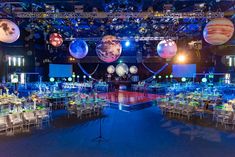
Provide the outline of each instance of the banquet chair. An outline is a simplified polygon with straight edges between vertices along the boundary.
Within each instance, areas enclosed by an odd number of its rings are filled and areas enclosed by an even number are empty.
[[[7,120],[7,117],[6,116],[2,116],[1,118],[0,116],[0,131],[4,131],[7,132],[9,127]]]
[[[198,114],[201,120],[204,116],[204,109],[202,108],[197,107],[195,110],[195,113],[197,116]]]
[[[166,102],[159,102],[159,105],[158,105],[161,111],[161,112],[163,116],[166,112]]]
[[[219,124],[223,125],[224,124],[224,120],[226,112],[227,111],[221,110],[217,112],[216,119],[216,127],[218,127],[218,123]]]
[[[81,116],[90,117],[91,117],[92,111],[91,107],[89,107],[85,106],[85,107],[81,109]]]
[[[23,120],[20,113],[16,113],[12,114],[9,114],[8,117],[10,125],[10,127],[13,133],[14,133],[15,129],[16,128],[20,128],[22,131],[23,127]]]
[[[75,116],[77,113],[77,109],[76,105],[70,105],[72,106],[68,106],[67,109],[68,118],[71,117],[69,116],[74,114]]]
[[[186,106],[182,111],[182,116],[186,116],[188,119],[189,121],[194,112],[194,107],[192,106]]]
[[[225,112],[223,120],[223,124],[226,130],[227,126],[227,125],[231,125],[232,124],[233,116],[233,112],[229,111]]]
[[[233,113],[232,124],[232,129],[234,129],[235,127],[235,113]]]
[[[178,104],[176,104],[173,111],[173,115],[180,116],[182,111],[183,107],[182,107]]]
[[[37,117],[37,121],[39,126],[42,127],[45,122],[48,126],[50,123],[50,117],[48,109],[43,109],[45,110],[39,110],[35,111],[35,113]]]
[[[171,117],[172,113],[174,116],[174,107],[175,109],[173,102],[172,104],[171,102],[167,104],[166,108],[166,112],[170,114]]]
[[[24,122],[28,130],[29,129],[30,125],[36,125],[37,123],[37,118],[34,113],[35,112],[24,112],[22,115]]]

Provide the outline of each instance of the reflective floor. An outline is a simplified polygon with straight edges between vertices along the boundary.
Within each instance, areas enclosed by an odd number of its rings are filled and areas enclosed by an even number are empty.
[[[142,103],[151,102],[149,101],[157,100],[155,99],[163,96],[156,94],[143,93],[141,92],[122,91],[117,91],[115,92],[111,92],[98,94],[99,97],[108,100],[109,102],[121,104],[128,105],[134,105]]]
[[[133,112],[124,112],[114,109],[106,108],[101,125],[102,137],[104,137],[106,141],[99,143],[93,140],[93,139],[99,135],[99,131],[100,123],[99,119],[94,120],[80,121],[75,118],[76,117],[68,119],[65,113],[65,111],[61,110],[54,112],[54,117],[53,122],[49,128],[46,128],[12,136],[0,136],[0,156],[3,157],[58,157],[89,157],[93,156],[100,157],[125,157],[123,156],[148,157],[206,157],[210,156],[217,157],[233,157],[235,153],[235,131],[216,128],[214,124],[200,121],[200,119],[194,119],[189,122],[185,120],[170,119],[162,116],[159,109],[154,106]]]

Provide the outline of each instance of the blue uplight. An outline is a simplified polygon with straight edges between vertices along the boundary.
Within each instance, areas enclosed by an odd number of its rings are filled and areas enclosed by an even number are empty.
[[[130,46],[130,41],[128,39],[125,43],[125,46],[128,47]]]

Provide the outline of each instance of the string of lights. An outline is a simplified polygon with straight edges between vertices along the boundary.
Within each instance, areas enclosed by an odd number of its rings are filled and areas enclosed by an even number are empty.
[[[113,18],[123,19],[136,18],[157,18],[155,19],[162,18],[173,18],[177,19],[188,18],[205,18],[210,19],[215,18],[224,17],[224,13],[222,12],[116,12],[112,13],[102,12],[15,12],[15,17],[20,18],[36,18],[41,19],[54,18],[52,19],[60,18],[64,19],[79,18],[85,18],[83,19],[90,18],[96,19]]]
[[[167,36],[165,37],[118,37],[117,40],[120,41],[132,41],[130,40],[139,41],[150,41],[163,40],[167,39],[178,40],[178,37],[175,37]],[[101,37],[90,37],[88,38],[78,38],[85,41],[99,41],[103,38]],[[77,38],[72,37],[70,38],[65,38],[65,41],[71,41]]]

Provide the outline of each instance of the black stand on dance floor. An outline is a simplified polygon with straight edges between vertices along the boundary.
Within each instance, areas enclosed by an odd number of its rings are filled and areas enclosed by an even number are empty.
[[[93,139],[92,141],[100,143],[108,141],[102,136],[102,118],[100,115],[99,122],[99,136]]]

